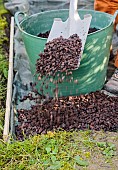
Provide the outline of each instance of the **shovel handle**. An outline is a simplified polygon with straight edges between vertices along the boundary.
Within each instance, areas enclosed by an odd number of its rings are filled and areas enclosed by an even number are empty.
[[[19,29],[22,31],[22,29],[20,25],[20,22],[25,18],[26,18],[27,15],[23,12],[16,12],[14,17],[15,19],[15,21]],[[22,20],[19,21],[19,16],[22,16]]]
[[[72,19],[74,18],[75,20],[77,16],[79,17],[78,13],[77,9],[78,11],[77,7],[78,3],[78,0],[70,0],[70,4],[69,13],[69,18]]]

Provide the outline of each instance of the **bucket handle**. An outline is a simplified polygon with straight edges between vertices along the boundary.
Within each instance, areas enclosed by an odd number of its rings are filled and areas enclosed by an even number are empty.
[[[16,12],[14,17],[15,19],[15,21],[19,29],[22,31],[22,29],[20,25],[20,23],[23,19],[27,17],[27,13],[26,15],[25,13],[20,11],[21,12]],[[22,19],[19,23],[19,18],[20,14],[22,17]]]
[[[115,20],[118,14],[118,10],[117,9],[113,16],[111,20],[111,21],[110,25],[115,22]]]

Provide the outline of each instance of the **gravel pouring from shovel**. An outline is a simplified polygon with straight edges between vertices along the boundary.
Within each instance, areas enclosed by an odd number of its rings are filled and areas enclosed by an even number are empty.
[[[90,14],[84,15],[84,19],[82,20],[81,20],[79,15],[78,12],[77,8],[78,0],[70,0],[70,1],[69,18],[64,22],[60,19],[62,18],[55,18],[47,41],[48,42],[56,38],[59,38],[61,36],[68,39],[71,35],[76,34],[79,36],[82,42],[82,46],[81,51],[78,61],[78,68],[80,64],[80,59],[83,53],[84,47],[87,37],[91,21],[92,17]]]

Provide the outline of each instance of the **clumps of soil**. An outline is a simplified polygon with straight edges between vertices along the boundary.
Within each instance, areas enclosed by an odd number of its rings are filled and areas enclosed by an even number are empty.
[[[68,70],[73,70],[77,68],[78,67],[78,63],[80,59],[81,55],[80,56],[82,44],[81,40],[77,34],[75,34],[66,39],[62,37],[61,37],[54,39],[46,44],[44,51],[44,52],[39,54],[40,58],[37,61],[36,66],[36,70],[38,74],[42,77],[46,75],[47,77],[47,75],[51,76],[55,76],[55,75],[58,71],[62,72],[66,72]]]
[[[44,33],[40,33],[36,36],[43,38],[48,38],[50,31],[48,31]],[[98,29],[94,27],[93,28],[89,28],[88,34],[93,33],[99,30],[100,29]]]
[[[48,31],[44,33],[40,33],[36,36],[43,38],[48,38],[50,31]]]
[[[42,104],[37,104],[36,106],[32,106],[31,110],[18,110],[18,118],[19,124],[16,128],[16,134],[18,138],[19,139],[23,139],[23,132],[27,137],[30,135],[38,134],[47,133],[47,131],[53,131],[61,128],[67,131],[74,130],[79,130],[90,129],[100,131],[98,130],[111,131],[117,131],[118,129],[118,98],[116,97],[110,97],[100,92],[96,92],[85,95],[78,96],[62,97],[55,100],[54,99],[50,99]]]
[[[88,34],[93,33],[99,30],[100,29],[98,29],[94,27],[93,28],[89,28]]]

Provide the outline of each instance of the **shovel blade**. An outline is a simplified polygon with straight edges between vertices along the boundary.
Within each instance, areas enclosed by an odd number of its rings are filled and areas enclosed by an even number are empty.
[[[59,38],[61,36],[64,38],[69,38],[69,28],[68,30],[69,24],[69,19],[64,22],[60,19],[62,18],[55,18],[50,32],[47,42],[48,42],[56,38]]]
[[[82,41],[82,52],[84,49],[84,47],[88,33],[92,17],[89,13],[88,15],[85,15],[83,20],[82,20],[78,18],[74,20],[70,20],[69,18],[64,22],[59,18],[55,18],[49,35],[47,42],[48,42],[56,38],[59,38],[61,36],[64,38],[69,38],[71,35],[76,34],[79,36]]]
[[[90,14],[86,14],[88,15],[85,15],[83,20],[82,20],[78,17],[74,19],[69,18],[64,22],[59,18],[55,18],[53,23],[52,28],[49,35],[47,42],[48,42],[56,38],[59,38],[61,36],[68,39],[71,35],[76,34],[78,35],[81,40],[82,44],[80,56],[78,58],[78,65],[77,69],[78,68],[80,64],[80,60],[82,56],[84,49],[85,44],[87,37],[90,26],[91,21],[92,17]]]

